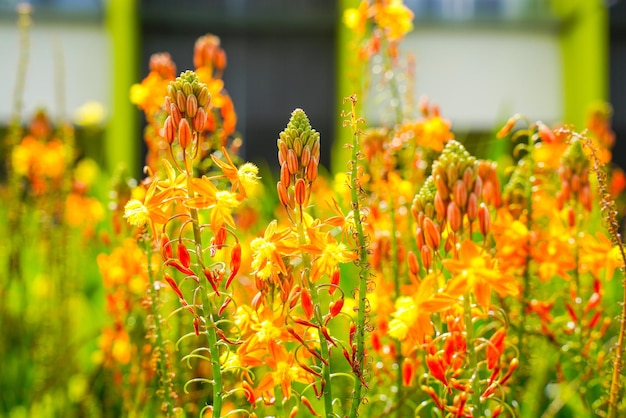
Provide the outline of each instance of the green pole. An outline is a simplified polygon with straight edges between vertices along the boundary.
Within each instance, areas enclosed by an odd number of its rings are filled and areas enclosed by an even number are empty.
[[[608,97],[608,12],[603,0],[553,0],[553,5],[557,15],[563,20],[560,32],[560,44],[562,56],[564,105],[563,110],[564,121],[575,125],[580,130],[585,124],[587,110],[592,103],[599,101],[606,101]]]
[[[339,20],[337,23],[336,67],[337,93],[336,101],[337,105],[335,133],[335,140],[332,145],[331,162],[331,173],[345,172],[351,155],[351,151],[343,146],[352,142],[352,133],[350,129],[343,127],[343,122],[345,118],[341,117],[342,110],[348,111],[351,105],[343,103],[344,98],[348,97],[355,93],[359,93],[360,87],[360,77],[357,59],[357,52],[354,48],[357,37],[343,22],[343,12],[348,8],[358,8],[359,0],[338,0],[339,14]],[[356,104],[360,105],[362,98],[356,97],[360,102]],[[357,109],[362,108],[358,105]]]
[[[131,85],[136,82],[139,38],[138,31],[137,0],[109,0],[107,4],[107,26],[110,36],[111,50],[111,116],[105,133],[105,165],[109,173],[113,173],[121,167],[126,168],[132,176],[140,175],[138,153],[138,146],[141,140],[137,135],[138,122],[136,109],[129,100],[129,93]]]

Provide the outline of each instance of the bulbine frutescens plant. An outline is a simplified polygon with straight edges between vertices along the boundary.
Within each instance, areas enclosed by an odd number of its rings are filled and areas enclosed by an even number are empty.
[[[257,181],[257,168],[249,163],[237,169],[224,152],[226,163],[213,156],[213,162],[220,170],[219,175],[197,177],[196,172],[199,158],[206,150],[203,146],[203,137],[211,100],[207,86],[199,81],[195,73],[188,71],[169,84],[165,101],[166,118],[161,133],[169,148],[171,158],[162,160],[162,178],[152,172],[147,180],[148,185],[142,198],[129,200],[125,208],[125,216],[130,223],[140,228],[150,250],[159,253],[163,264],[157,269],[163,277],[157,281],[169,285],[179,300],[183,310],[191,314],[193,329],[180,340],[198,336],[204,337],[185,358],[188,362],[206,360],[210,366],[207,376],[196,376],[185,385],[185,390],[195,384],[209,384],[212,388],[203,410],[210,409],[215,417],[222,416],[224,403],[236,391],[223,376],[227,371],[224,364],[234,346],[241,343],[239,333],[231,325],[229,310],[234,307],[231,285],[241,263],[241,247],[235,232],[236,227],[232,213],[246,195],[245,187]],[[168,394],[169,387],[163,387],[164,399],[163,410],[174,415],[173,400]],[[167,347],[156,347],[162,354],[156,363],[166,362]],[[156,323],[157,334],[162,324]],[[161,378],[167,383],[167,375]]]

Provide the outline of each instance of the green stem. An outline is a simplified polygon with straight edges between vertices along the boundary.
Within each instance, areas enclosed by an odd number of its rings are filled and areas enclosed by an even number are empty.
[[[370,274],[367,253],[367,245],[361,219],[361,214],[359,198],[360,185],[357,178],[357,172],[358,158],[357,151],[359,134],[355,112],[356,102],[356,97],[352,96],[351,100],[352,104],[351,125],[353,131],[350,176],[350,183],[353,214],[355,227],[357,235],[359,256],[358,261],[359,270],[358,307],[356,330],[356,347],[355,360],[356,364],[353,365],[353,372],[357,375],[354,380],[354,384],[350,417],[357,418],[359,407],[362,401],[362,397],[363,383],[362,383],[365,358],[365,343],[367,296],[367,288]]]
[[[168,373],[166,357],[167,353],[161,328],[162,318],[159,308],[159,293],[158,288],[155,284],[154,276],[152,273],[152,266],[151,262],[152,248],[150,239],[146,239],[145,244],[145,250],[147,257],[147,272],[149,280],[149,288],[148,292],[154,323],[155,346],[153,349],[157,354],[157,362],[158,374],[160,374],[159,384],[163,393],[163,399],[166,409],[168,417],[174,417],[174,402],[171,396],[171,379]]]
[[[200,291],[202,302],[204,316],[206,320],[206,326],[209,349],[211,359],[212,377],[213,383],[212,416],[215,418],[221,417],[221,412],[223,400],[223,389],[222,372],[221,368],[217,334],[215,321],[213,317],[213,306],[208,296],[209,288],[206,280],[200,280]],[[197,208],[190,208],[190,214],[191,215],[194,240],[196,247],[196,256],[201,268],[204,268],[202,239]],[[194,189],[191,181],[192,177],[192,170],[189,166],[189,159],[184,153],[185,172],[187,180],[187,187],[188,197],[194,198]]]
[[[391,261],[392,275],[394,282],[394,299],[400,298],[400,281],[398,257],[398,247],[396,238],[397,234],[397,226],[395,212],[395,199],[393,195],[390,195],[389,204],[391,223]],[[396,382],[397,390],[395,396],[396,402],[396,416],[401,417],[401,405],[403,401],[402,390],[403,386],[402,367],[402,363],[403,357],[401,347],[401,341],[396,339],[395,342],[395,350],[396,348],[395,361],[397,366],[396,375]]]
[[[482,417],[483,415],[482,407],[480,399],[479,377],[477,357],[475,349],[474,333],[471,310],[470,295],[466,294],[464,298],[464,308],[466,332],[466,346],[470,364],[469,367],[473,374],[471,381],[472,395],[472,401],[474,408],[472,414],[475,417]]]
[[[524,338],[526,323],[526,313],[530,291],[530,282],[531,278],[530,265],[532,260],[532,256],[531,252],[532,248],[531,236],[532,226],[532,217],[533,213],[532,206],[533,194],[534,162],[532,152],[534,145],[532,130],[528,130],[528,136],[527,155],[524,157],[528,166],[528,180],[525,191],[526,199],[526,217],[527,241],[527,250],[525,259],[525,263],[523,279],[523,290],[521,304],[521,319],[518,331],[518,349],[521,357],[524,356]]]
[[[324,401],[325,412],[324,416],[328,417],[333,416],[332,395],[332,389],[330,373],[330,352],[328,343],[322,331],[324,324],[319,312],[320,301],[316,288],[309,278],[309,273],[311,269],[311,265],[310,256],[304,251],[302,251],[302,257],[305,274],[304,280],[307,282],[302,285],[306,285],[311,297],[313,305],[315,308],[315,321],[319,326],[318,333],[321,355],[326,363],[322,363],[323,389],[322,393]],[[299,245],[306,245],[306,236],[301,216],[296,215]]]

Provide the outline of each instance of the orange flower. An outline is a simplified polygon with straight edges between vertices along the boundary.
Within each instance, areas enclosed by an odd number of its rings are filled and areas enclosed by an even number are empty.
[[[500,296],[515,295],[519,292],[515,284],[515,278],[511,275],[503,272],[499,269],[496,261],[487,253],[483,251],[472,241],[466,240],[461,243],[458,259],[447,259],[442,261],[444,267],[450,271],[454,276],[448,283],[446,289],[447,293],[453,296],[461,296],[472,291],[477,303],[481,306],[487,308],[490,304],[491,289],[495,290]]]
[[[620,250],[618,246],[614,245],[606,235],[599,233],[593,239],[590,235],[580,240],[579,265],[582,273],[587,272],[591,272],[596,278],[600,278],[603,270],[608,281],[613,278],[615,270],[623,266],[623,262]]]
[[[268,392],[273,394],[274,387],[280,385],[282,391],[283,399],[290,399],[292,392],[291,386],[293,382],[297,382],[307,384],[313,383],[315,379],[313,375],[309,373],[299,366],[293,353],[287,351],[286,347],[274,340],[270,340],[268,347],[269,349],[269,354],[265,359],[265,364],[273,370],[265,375],[258,384],[256,388],[259,397]]]
[[[384,31],[389,41],[394,42],[400,41],[403,37],[413,29],[413,25],[412,21],[414,16],[411,10],[403,4],[402,0],[387,0],[375,5],[375,9],[374,20],[379,27]]]
[[[445,294],[435,292],[436,275],[429,275],[418,284],[413,286],[411,287],[415,288],[407,292],[403,292],[403,294],[411,294],[414,296],[402,296],[397,299],[395,304],[396,310],[392,315],[393,319],[390,321],[388,334],[392,337],[397,339],[403,342],[403,352],[409,352],[423,344],[428,336],[433,333],[433,326],[431,320],[431,314],[446,309],[457,301]]]

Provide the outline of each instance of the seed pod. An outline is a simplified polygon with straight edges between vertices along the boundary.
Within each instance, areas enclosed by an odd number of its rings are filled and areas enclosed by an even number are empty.
[[[172,144],[174,142],[175,138],[175,133],[176,129],[173,120],[171,116],[168,116],[165,121],[163,129],[163,136],[164,138],[168,144]]]
[[[206,125],[207,115],[204,109],[205,108],[199,107],[193,119],[193,129],[197,132],[203,132],[205,128]]]
[[[190,145],[192,138],[192,134],[191,129],[188,122],[186,118],[180,120],[178,128],[179,132],[179,142],[182,148],[185,149]]]
[[[196,96],[193,94],[191,94],[187,96],[186,105],[186,113],[187,117],[193,118],[195,116],[198,109],[198,104]]]

